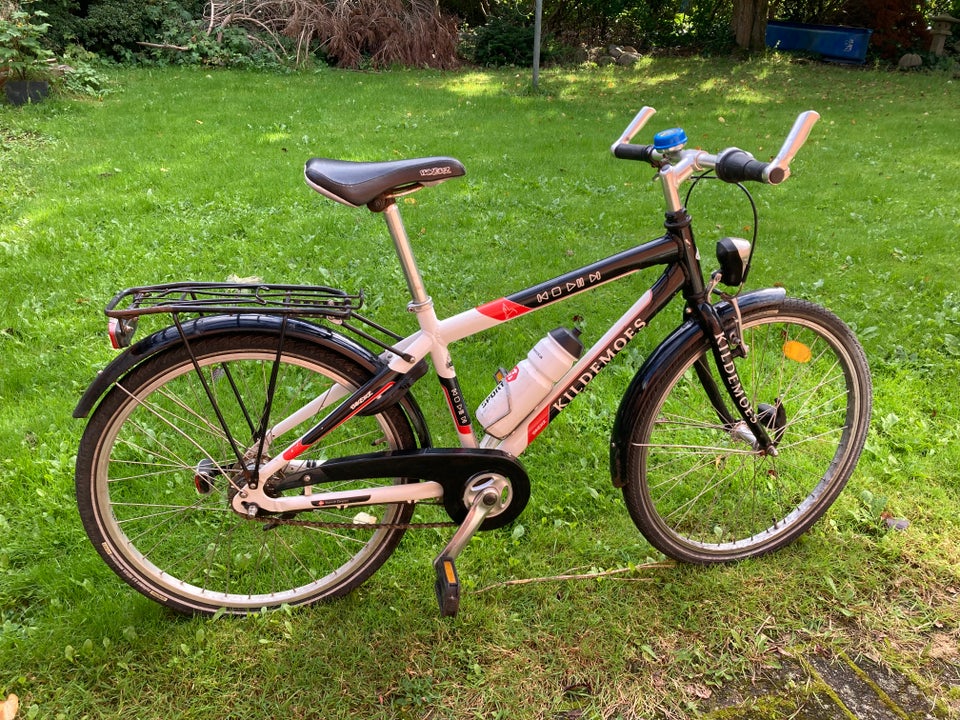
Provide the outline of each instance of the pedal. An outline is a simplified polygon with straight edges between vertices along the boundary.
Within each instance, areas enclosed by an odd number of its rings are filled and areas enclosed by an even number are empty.
[[[437,577],[435,589],[442,617],[450,617],[455,616],[459,608],[460,586],[454,561],[479,528],[488,515],[503,508],[502,487],[491,479],[486,481],[470,489],[470,506],[466,517],[444,549],[433,562]]]
[[[458,612],[460,600],[460,586],[454,560],[446,555],[441,555],[435,560],[434,565],[437,576],[435,584],[435,592],[442,617],[454,617]]]

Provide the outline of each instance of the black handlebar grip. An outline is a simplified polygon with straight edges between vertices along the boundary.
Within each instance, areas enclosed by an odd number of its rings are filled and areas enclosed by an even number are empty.
[[[621,159],[636,160],[651,163],[654,147],[651,145],[635,145],[627,143],[621,143],[616,145],[613,152],[614,156]]]
[[[783,170],[779,168],[774,168],[769,178],[765,179],[764,174],[769,164],[754,159],[748,152],[735,148],[731,148],[722,152],[718,158],[715,168],[717,177],[723,181],[731,183],[747,181],[768,182],[772,184],[777,184],[785,179]]]

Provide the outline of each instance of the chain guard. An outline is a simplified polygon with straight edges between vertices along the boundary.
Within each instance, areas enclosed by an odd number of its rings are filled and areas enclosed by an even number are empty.
[[[271,483],[273,492],[280,492],[310,485],[373,478],[398,477],[437,482],[444,487],[444,507],[455,524],[463,523],[469,509],[465,500],[473,486],[487,478],[502,478],[509,482],[509,503],[498,514],[487,517],[479,530],[497,529],[513,521],[524,510],[530,495],[529,478],[523,466],[512,456],[500,450],[473,448],[426,448],[417,450],[406,450],[375,453],[330,459],[315,467],[294,473]],[[297,524],[323,524],[297,521],[293,521]],[[278,524],[292,524],[281,519]]]

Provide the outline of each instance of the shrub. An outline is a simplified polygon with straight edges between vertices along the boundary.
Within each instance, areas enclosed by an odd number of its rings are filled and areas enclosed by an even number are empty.
[[[323,3],[317,17],[316,33],[326,55],[341,67],[357,67],[367,62],[373,67],[380,68],[396,64],[413,67],[451,68],[456,66],[457,29],[455,20],[437,13],[432,3],[412,2],[407,4],[398,0],[360,0],[356,3],[339,0],[335,3]]]
[[[831,24],[870,28],[873,32],[870,42],[871,52],[888,61],[895,62],[906,52],[922,52],[929,48],[930,38],[924,13],[928,4],[914,0],[831,0],[827,2],[816,2],[812,0],[789,0],[780,6],[780,18],[808,23]],[[928,3],[934,15],[941,2]]]
[[[59,81],[65,91],[75,95],[83,95],[100,98],[108,92],[108,79],[95,67],[98,60],[97,56],[78,46],[69,46],[64,53],[63,61],[66,68]]]
[[[479,65],[489,65],[494,66],[515,65],[528,66],[532,64],[533,56],[534,27],[531,19],[513,5],[490,18],[485,24],[469,32],[461,50],[473,62]]]
[[[160,32],[160,23],[155,21],[150,12],[150,4],[134,0],[100,0],[91,4],[79,28],[79,39],[84,46],[92,51],[120,59],[139,51],[138,42],[155,38]]]
[[[99,55],[121,60],[131,60],[141,55],[145,50],[140,43],[158,41],[171,23],[177,22],[184,23],[191,21],[201,13],[204,3],[200,0],[89,0],[81,3],[76,0],[39,0],[36,4],[48,14],[51,28],[48,37],[56,49],[63,50],[72,45],[79,45]]]
[[[397,65],[446,69],[456,66],[457,25],[455,18],[440,13],[434,0],[248,0],[242,3],[214,3],[211,24],[219,33],[231,27],[244,28],[259,36],[264,44],[278,54],[289,51],[298,63],[306,62],[315,52],[340,67],[370,66],[380,68]]]
[[[42,21],[47,17],[43,11],[28,12],[21,9],[14,9],[9,14],[9,18],[0,17],[0,75],[20,80],[26,80],[41,77],[47,73],[47,60],[51,55],[43,45],[41,40],[48,29],[48,23]]]

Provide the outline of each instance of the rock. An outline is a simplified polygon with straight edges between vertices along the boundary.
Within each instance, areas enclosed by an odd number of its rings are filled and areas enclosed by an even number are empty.
[[[899,70],[906,70],[922,66],[922,59],[918,54],[912,53],[907,53],[900,58],[898,65]]]

